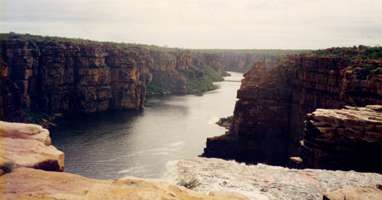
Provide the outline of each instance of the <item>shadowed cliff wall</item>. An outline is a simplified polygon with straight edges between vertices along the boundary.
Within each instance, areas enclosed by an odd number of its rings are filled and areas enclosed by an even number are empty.
[[[11,34],[0,34],[0,68],[1,72],[0,119],[11,121],[28,121],[40,123],[39,119],[49,118],[55,115],[100,112],[110,110],[133,109],[142,109],[146,95],[157,95],[199,93],[216,88],[212,82],[221,80],[227,68],[237,71],[241,71],[243,64],[253,61],[245,58],[252,53],[245,53],[230,51],[222,53],[211,50],[189,50],[142,45],[91,41],[87,40],[52,37],[46,37],[9,33]],[[260,55],[255,58],[260,59],[264,55]],[[238,66],[237,70],[232,66]]]
[[[370,104],[382,104],[382,91],[381,72],[382,66],[381,57],[373,58],[362,57],[363,47],[348,50],[356,55],[323,54],[322,52],[297,56],[292,56],[284,60],[277,65],[271,66],[259,63],[250,71],[246,74],[238,93],[239,99],[236,103],[232,125],[230,131],[222,136],[208,139],[204,155],[210,157],[221,157],[254,163],[259,162],[280,165],[287,165],[290,156],[297,156],[304,128],[304,122],[306,114],[312,112],[317,108],[340,108],[345,105],[364,106]]]
[[[142,109],[149,83],[167,94],[184,94],[206,89],[194,88],[194,91],[187,91],[188,84],[196,77],[185,76],[186,73],[197,74],[197,78],[204,80],[208,75],[203,69],[203,63],[199,66],[193,64],[192,55],[189,50],[165,49],[157,47],[133,45],[60,38],[44,37],[26,35],[6,34],[0,39],[1,63],[1,81],[0,118],[11,121],[32,121],[40,115],[87,113],[99,112],[109,110],[134,109]],[[212,71],[220,78],[224,75],[222,69]],[[208,80],[207,85],[212,86],[213,80]],[[154,90],[148,94],[156,94]]]

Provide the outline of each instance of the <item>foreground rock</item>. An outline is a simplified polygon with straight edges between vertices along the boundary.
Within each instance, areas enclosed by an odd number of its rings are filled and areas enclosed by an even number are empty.
[[[240,195],[229,193],[213,193],[205,194],[196,192],[160,181],[136,179],[132,178],[120,180],[101,180],[91,179],[72,174],[60,172],[49,172],[26,168],[19,168],[10,173],[0,177],[0,192],[5,199],[51,199],[72,200],[85,199],[94,200],[98,199],[103,200],[107,199],[146,200],[236,200],[246,200],[247,198]]]
[[[37,125],[32,124],[10,123],[0,121],[0,167],[4,173],[12,168],[23,167],[27,167],[52,171],[63,171],[64,167],[64,154],[51,145],[51,141],[49,135],[49,131]]]
[[[377,187],[349,187],[351,188],[346,188],[334,191],[329,193],[325,195],[323,199],[326,200],[381,200],[382,198],[382,189]]]
[[[382,106],[375,105],[357,108],[355,107],[348,107],[344,109],[318,109],[314,112],[310,114],[306,122],[305,132],[302,144],[303,158],[305,166],[313,168],[338,169],[338,168],[382,172],[382,159],[381,155],[382,149]]]
[[[371,173],[362,173],[350,171],[340,171],[316,170],[310,169],[300,170],[264,165],[262,164],[249,166],[232,161],[227,161],[216,159],[197,158],[195,159],[175,161],[169,164],[168,175],[167,173],[166,178],[174,182],[182,184],[187,183],[193,183],[195,191],[226,191],[239,192],[255,200],[282,200],[299,199],[304,200],[308,199],[313,200],[321,200],[326,193],[347,187],[355,187],[366,186],[375,187],[376,184],[382,183],[382,175]]]
[[[146,200],[223,200],[246,200],[246,197],[238,194],[218,192],[212,192],[208,194],[196,192],[161,181],[146,180],[131,178],[120,180],[99,180],[86,178],[81,176],[62,172],[50,172],[53,171],[63,171],[64,167],[64,154],[51,145],[51,140],[49,136],[49,131],[37,125],[32,124],[12,123],[4,122],[0,121],[0,199],[15,200],[50,199],[72,200],[87,199],[91,200],[98,199],[103,200],[107,199]]]

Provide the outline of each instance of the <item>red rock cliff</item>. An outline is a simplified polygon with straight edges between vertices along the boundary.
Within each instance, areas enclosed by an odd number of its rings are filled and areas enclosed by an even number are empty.
[[[279,165],[286,165],[290,156],[298,155],[299,143],[303,135],[305,117],[307,113],[312,112],[317,108],[339,108],[345,105],[352,105],[361,106],[371,104],[382,104],[382,88],[381,75],[378,71],[382,66],[381,59],[356,59],[346,56],[310,54],[310,55],[293,56],[275,66],[269,66],[262,63],[258,64],[246,74],[238,94],[239,99],[236,104],[231,129],[226,135],[208,139],[204,155],[210,157],[219,157],[235,159],[248,162],[261,162]],[[369,66],[366,72],[364,66]]]
[[[0,43],[0,74],[1,88],[0,103],[0,119],[15,121],[30,121],[30,113],[37,115],[42,113],[53,114],[59,113],[64,114],[101,112],[107,110],[142,109],[145,97],[150,83],[166,93],[174,93],[183,94],[188,93],[188,82],[194,79],[205,80],[208,74],[204,70],[206,63],[200,63],[196,65],[192,54],[189,50],[169,49],[139,45],[133,45],[70,39],[10,34],[2,36]],[[215,66],[214,72],[218,78],[223,74],[222,66]],[[212,86],[212,80],[207,80],[207,85]],[[200,88],[194,88],[196,92]],[[189,74],[194,76],[185,76]]]

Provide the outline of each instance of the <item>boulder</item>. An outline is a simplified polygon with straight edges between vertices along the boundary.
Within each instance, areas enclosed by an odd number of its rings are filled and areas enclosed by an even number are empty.
[[[380,155],[382,151],[382,105],[370,105],[365,107],[348,107],[341,109],[318,109],[308,115],[306,123],[305,131],[302,143],[302,153],[305,166],[310,168],[343,169],[351,169],[363,171],[373,171],[382,172],[382,159]]]
[[[43,128],[39,125],[18,123],[12,123],[0,121],[0,167],[3,171],[8,172],[12,170],[12,168],[27,167],[52,171],[63,171],[64,167],[64,153],[55,148],[51,143],[48,130]]]

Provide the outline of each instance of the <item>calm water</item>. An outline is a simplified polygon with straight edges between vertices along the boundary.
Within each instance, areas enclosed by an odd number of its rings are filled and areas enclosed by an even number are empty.
[[[148,99],[143,112],[111,112],[81,117],[64,121],[57,129],[52,131],[53,142],[57,147],[65,152],[65,171],[71,172],[94,178],[116,178],[126,176],[148,177],[153,178],[160,177],[165,169],[166,163],[171,160],[189,158],[200,155],[203,151],[207,137],[220,135],[226,131],[214,123],[221,117],[232,115],[236,98],[236,92],[240,85],[242,74],[231,72],[231,76],[227,77],[225,81],[217,83],[219,89],[208,92],[201,96],[190,95],[180,96],[157,97]]]

